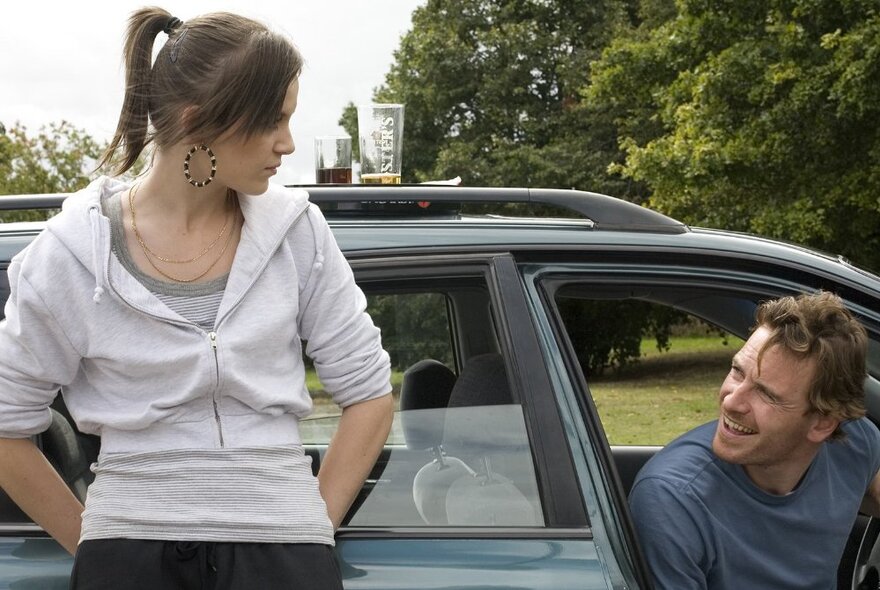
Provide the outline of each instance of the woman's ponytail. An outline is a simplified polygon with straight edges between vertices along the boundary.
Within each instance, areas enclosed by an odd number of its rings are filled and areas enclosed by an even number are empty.
[[[151,73],[151,62],[154,42],[159,33],[167,29],[172,33],[172,28],[181,22],[162,9],[155,7],[141,9],[133,13],[129,20],[124,47],[125,76],[126,80],[124,99],[116,131],[98,166],[112,166],[111,174],[115,175],[122,174],[131,168],[148,143]]]

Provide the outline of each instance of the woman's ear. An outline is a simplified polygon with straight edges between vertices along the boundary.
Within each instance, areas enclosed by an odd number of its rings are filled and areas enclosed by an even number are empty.
[[[179,116],[179,126],[186,132],[183,140],[187,143],[194,144],[200,143],[200,141],[192,131],[195,125],[195,122],[199,112],[198,106],[194,105],[189,105],[182,110]]]

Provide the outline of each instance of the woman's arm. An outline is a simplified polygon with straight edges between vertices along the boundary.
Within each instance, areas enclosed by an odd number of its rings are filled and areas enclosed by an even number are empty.
[[[75,553],[80,538],[83,506],[37,447],[28,439],[0,438],[0,485],[14,502],[29,516],[61,544],[71,554]]]
[[[393,399],[390,393],[386,395],[348,406],[343,409],[339,425],[321,464],[318,476],[320,491],[325,502],[334,529],[338,528],[374,465],[390,432],[393,416]]]

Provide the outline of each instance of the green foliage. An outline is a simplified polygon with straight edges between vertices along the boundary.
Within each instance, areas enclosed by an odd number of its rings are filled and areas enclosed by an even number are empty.
[[[608,440],[613,444],[665,445],[684,432],[718,416],[718,391],[738,346],[725,346],[716,338],[684,338],[672,336],[669,352],[646,354],[639,364],[610,375],[591,379],[590,391],[598,409]],[[653,342],[644,342],[645,348],[652,347]]]
[[[403,371],[417,361],[428,358],[438,360],[453,369],[454,365],[451,347],[451,336],[449,332],[446,297],[438,293],[415,293],[407,294],[371,295],[368,299],[368,312],[376,325],[381,326],[383,346],[390,355],[393,369]]]
[[[0,194],[15,194],[73,192],[85,186],[93,176],[92,170],[103,148],[83,130],[75,127],[65,121],[41,128],[36,136],[29,136],[27,129],[18,123],[9,130],[0,125]]]
[[[672,329],[686,320],[686,315],[671,308],[635,300],[609,301],[562,297],[556,300],[560,314],[584,375],[590,377],[603,374],[607,368],[619,370],[640,360],[643,340],[647,338],[654,340],[658,351],[668,350]]]
[[[743,0],[716,2],[678,0],[676,17],[651,26],[645,24],[614,40],[593,67],[592,83],[584,92],[594,112],[613,120],[626,159],[610,169],[647,187],[652,206],[688,223],[755,232],[844,254],[861,265],[880,270],[880,100],[880,14],[876,2],[863,0]]]
[[[636,18],[637,2],[620,0],[555,0],[430,0],[413,14],[413,29],[403,37],[392,67],[374,99],[406,103],[404,147],[404,182],[417,182],[460,175],[465,184],[475,186],[519,186],[574,187],[622,195],[631,194],[632,181],[606,175],[606,166],[618,154],[613,127],[607,120],[586,117],[580,89],[588,82],[589,64],[611,40],[614,30]],[[349,105],[340,122],[352,136],[356,136],[356,115]]]
[[[352,157],[355,162],[360,159],[359,146],[359,137],[357,123],[357,113],[356,106],[353,102],[349,102],[344,109],[343,113],[337,124],[343,127],[352,138]]]
[[[29,135],[26,128],[18,124],[8,130],[0,123],[0,195],[55,193],[73,192],[85,186],[92,176],[91,170],[95,165],[100,154],[102,147],[83,131],[63,121],[42,128],[35,136]],[[48,211],[3,212],[1,219],[6,221],[44,220]]]

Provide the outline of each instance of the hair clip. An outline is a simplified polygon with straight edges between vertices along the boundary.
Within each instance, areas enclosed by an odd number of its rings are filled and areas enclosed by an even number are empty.
[[[169,54],[169,58],[172,63],[176,63],[178,55],[180,49],[180,45],[187,33],[188,33],[189,29],[186,29],[174,42],[174,43]]]

